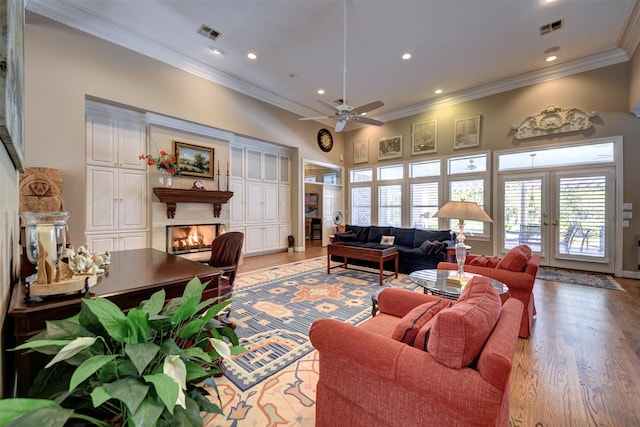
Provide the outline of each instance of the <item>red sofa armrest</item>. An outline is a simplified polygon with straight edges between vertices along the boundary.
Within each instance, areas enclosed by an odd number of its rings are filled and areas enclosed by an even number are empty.
[[[378,295],[378,307],[380,312],[388,314],[399,318],[403,317],[407,314],[414,308],[422,304],[433,302],[440,300],[440,297],[414,292],[407,289],[393,288],[383,288]]]

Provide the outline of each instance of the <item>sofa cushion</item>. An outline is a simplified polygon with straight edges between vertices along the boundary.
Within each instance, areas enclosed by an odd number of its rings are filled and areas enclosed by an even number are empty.
[[[403,342],[409,345],[413,345],[416,336],[419,330],[445,306],[445,302],[441,299],[434,302],[430,302],[419,305],[413,309],[402,318],[397,325],[392,335],[392,339]]]
[[[530,256],[531,250],[528,246],[524,245],[519,245],[509,250],[507,253],[497,265],[496,268],[515,272],[520,272],[524,271]]]
[[[476,360],[499,317],[501,308],[501,300],[496,290],[491,284],[489,279],[485,277],[475,276],[465,287],[457,302],[450,307],[442,310],[434,317],[431,325],[427,324],[422,328],[429,327],[428,339],[426,343],[428,352],[433,355],[438,362],[455,369],[459,369],[468,366]]]
[[[363,242],[367,242],[369,233],[370,227],[366,226],[346,225],[345,229],[348,233],[350,231],[356,233],[357,239],[358,241]]]
[[[415,229],[414,240],[413,247],[419,247],[424,241],[428,240],[435,241],[435,240],[442,241],[453,242],[455,239],[455,233],[451,233],[447,230],[427,230]]]
[[[414,247],[414,239],[415,229],[411,228],[403,228],[391,227],[391,235],[395,236],[395,244],[410,247]]]
[[[391,233],[391,227],[385,227],[371,226],[369,230],[369,232],[368,241],[371,242],[380,243],[383,235],[390,235]]]
[[[334,235],[334,241],[341,242],[354,242],[358,241],[356,232],[348,231],[350,232],[336,233]]]
[[[424,251],[426,255],[434,255],[446,251],[448,244],[447,242],[433,241],[425,240],[419,247]]]
[[[495,268],[501,260],[501,258],[495,256],[489,257],[483,255],[481,256],[477,256],[470,260],[468,264],[473,266],[477,266],[491,268]]]

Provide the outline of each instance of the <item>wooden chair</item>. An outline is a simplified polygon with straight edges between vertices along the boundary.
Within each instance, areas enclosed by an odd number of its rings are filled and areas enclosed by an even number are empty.
[[[244,234],[240,232],[228,232],[218,236],[212,241],[211,256],[208,265],[221,269],[224,272],[219,276],[218,287],[218,293],[222,301],[229,299],[232,295],[234,282],[241,254],[242,245],[243,245]]]

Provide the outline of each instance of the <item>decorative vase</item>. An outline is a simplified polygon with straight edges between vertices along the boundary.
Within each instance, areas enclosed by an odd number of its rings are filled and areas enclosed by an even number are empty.
[[[165,170],[160,168],[158,178],[159,186],[168,188],[172,187],[172,175]]]
[[[25,226],[26,250],[28,260],[33,264],[37,266],[39,251],[39,240],[48,253],[48,257],[55,267],[57,264],[58,256],[62,254],[66,246],[67,222],[71,212],[19,212]]]

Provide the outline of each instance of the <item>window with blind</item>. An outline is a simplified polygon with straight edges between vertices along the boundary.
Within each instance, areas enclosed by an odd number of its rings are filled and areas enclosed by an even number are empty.
[[[409,163],[410,207],[410,226],[422,229],[439,229],[439,219],[432,216],[437,212],[440,205],[441,183],[441,159],[428,160],[430,161],[415,162]]]
[[[392,165],[382,166],[377,168],[378,193],[377,214],[377,225],[382,226],[389,226],[402,227],[402,197],[404,173],[404,164],[397,165]]]
[[[367,169],[352,170],[350,173],[350,182],[351,190],[350,199],[351,207],[350,212],[351,220],[351,224],[355,225],[368,226],[372,224],[372,195],[373,173],[373,169]]]
[[[486,187],[488,179],[488,158],[486,153],[477,154],[462,156],[448,157],[447,162],[448,200],[455,201],[463,200],[475,202],[488,213],[486,195]],[[465,221],[465,231],[471,233],[476,237],[489,237],[489,227],[487,223],[476,221]],[[453,220],[448,220],[448,227],[455,230],[457,226],[457,221]]]

